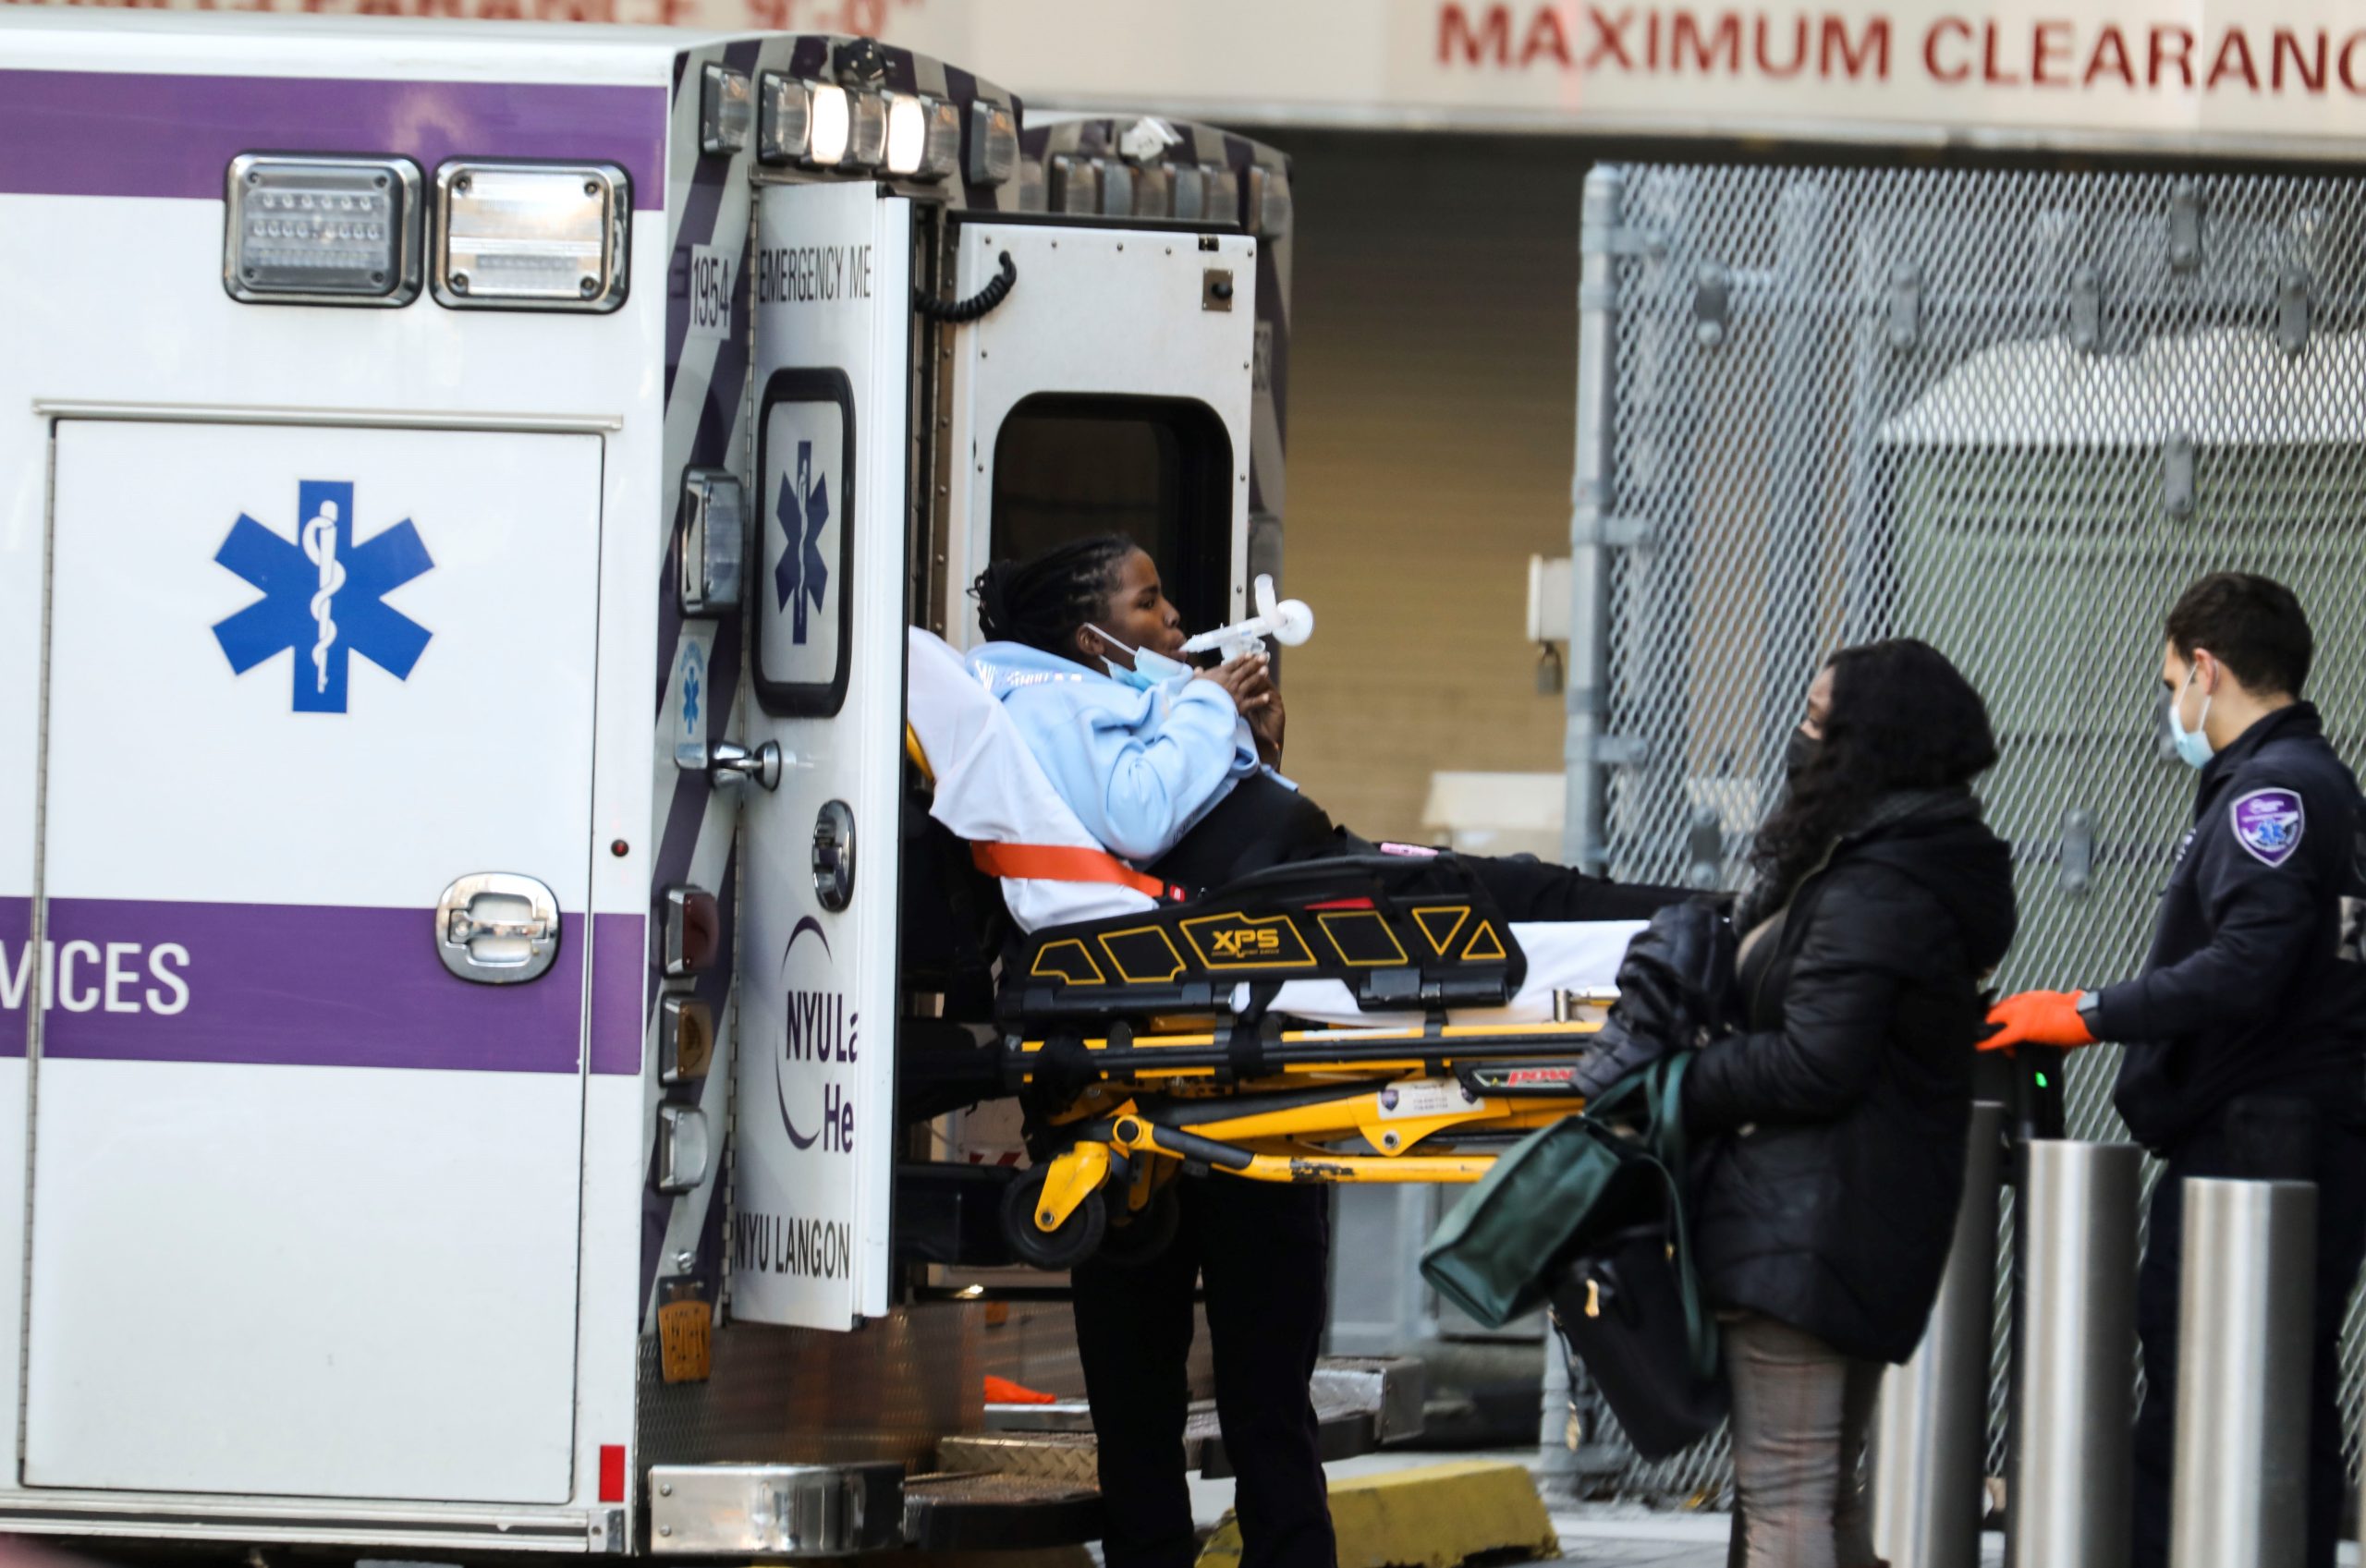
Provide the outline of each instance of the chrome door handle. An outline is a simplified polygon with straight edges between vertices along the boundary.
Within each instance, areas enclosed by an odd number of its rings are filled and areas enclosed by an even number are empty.
[[[717,788],[736,786],[745,781],[752,781],[770,792],[778,788],[784,764],[783,753],[777,742],[768,740],[752,749],[733,741],[716,741],[708,748],[707,772],[711,784]]]
[[[550,968],[560,946],[562,922],[555,893],[535,878],[510,873],[476,873],[455,880],[444,892],[434,910],[438,955],[449,973],[478,983],[512,984],[534,979]]]
[[[508,920],[474,918],[466,909],[455,909],[449,912],[445,941],[452,945],[467,946],[481,940],[537,942],[548,940],[555,933],[552,922],[540,917]]]

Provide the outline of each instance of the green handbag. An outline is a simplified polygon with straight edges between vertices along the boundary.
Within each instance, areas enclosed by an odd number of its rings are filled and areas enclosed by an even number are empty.
[[[1691,1054],[1681,1051],[1620,1079],[1580,1112],[1539,1130],[1504,1155],[1442,1220],[1421,1260],[1421,1274],[1440,1295],[1483,1325],[1495,1328],[1544,1306],[1562,1266],[1594,1239],[1633,1221],[1633,1215],[1616,1211],[1641,1187],[1665,1194],[1673,1219],[1671,1241],[1693,1359],[1711,1368],[1715,1365],[1714,1328],[1699,1297],[1683,1222],[1681,1083]],[[1640,1114],[1639,1134],[1630,1135],[1610,1125],[1607,1117],[1621,1111]]]

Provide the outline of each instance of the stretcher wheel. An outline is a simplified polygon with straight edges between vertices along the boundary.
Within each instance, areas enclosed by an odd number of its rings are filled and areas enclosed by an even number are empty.
[[[1019,1258],[1031,1266],[1051,1270],[1067,1270],[1094,1255],[1102,1244],[1107,1226],[1107,1205],[1101,1192],[1092,1192],[1056,1230],[1044,1232],[1033,1221],[1045,1186],[1050,1167],[1038,1165],[1022,1173],[1006,1191],[1002,1213],[1004,1233]]]
[[[1171,1181],[1155,1190],[1142,1209],[1127,1212],[1126,1219],[1112,1218],[1096,1255],[1111,1264],[1128,1267],[1142,1265],[1163,1255],[1175,1239],[1180,1225],[1179,1199],[1177,1185]]]

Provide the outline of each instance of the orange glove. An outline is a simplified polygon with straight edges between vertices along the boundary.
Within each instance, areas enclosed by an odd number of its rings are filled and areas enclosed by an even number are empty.
[[[2077,1047],[2094,1043],[2095,1038],[2078,1005],[2084,992],[2033,991],[2007,995],[1994,1005],[1986,1017],[1992,1032],[1978,1044],[1981,1051],[2011,1050],[2015,1045],[2024,1043],[2052,1047]]]

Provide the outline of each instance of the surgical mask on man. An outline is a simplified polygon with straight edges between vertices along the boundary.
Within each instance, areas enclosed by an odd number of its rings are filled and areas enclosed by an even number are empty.
[[[1131,648],[1096,626],[1089,624],[1087,627],[1110,647],[1128,654],[1133,662],[1131,669],[1104,659],[1104,665],[1109,675],[1122,684],[1137,689],[1151,690],[1178,678],[1189,678],[1196,673],[1191,666],[1153,650]]]
[[[2176,755],[2189,767],[2199,769],[2206,765],[2214,754],[2205,728],[2212,695],[2205,691],[2200,713],[2193,728],[2188,731],[2183,724],[2181,711],[2185,692],[2191,687],[2201,667],[2194,663],[2169,709],[2169,723]]]

